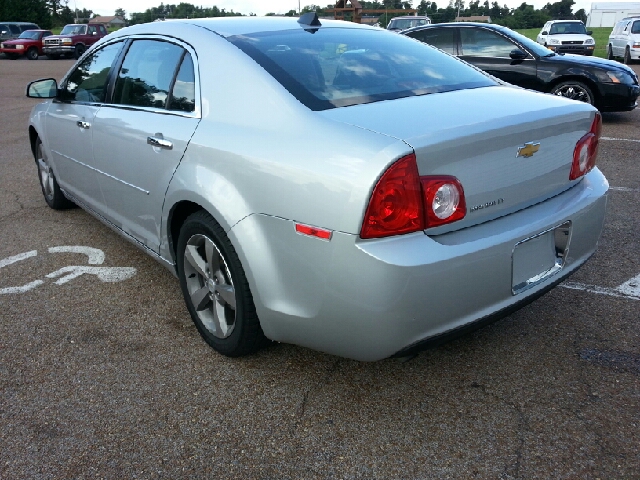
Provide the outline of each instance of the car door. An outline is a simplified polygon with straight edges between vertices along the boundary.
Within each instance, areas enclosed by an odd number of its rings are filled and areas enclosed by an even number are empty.
[[[116,42],[94,52],[74,68],[62,82],[59,94],[47,111],[45,120],[46,136],[51,153],[54,171],[61,187],[89,207],[94,208],[103,202],[101,197],[95,170],[93,164],[92,129],[95,116],[105,99],[111,69],[124,43]]]
[[[510,39],[491,30],[480,27],[459,27],[460,40],[459,57],[494,76],[512,84],[531,89],[540,90],[541,86],[537,76],[537,60],[531,55]],[[519,50],[525,53],[527,57],[520,59],[515,59],[510,56],[514,50]]]
[[[135,39],[130,45],[115,79],[111,103],[96,114],[94,134],[94,155],[96,168],[100,171],[99,180],[105,201],[104,217],[128,234],[154,251],[158,251],[164,196],[168,185],[200,120],[199,100],[194,63],[190,47],[171,41],[155,39]]]

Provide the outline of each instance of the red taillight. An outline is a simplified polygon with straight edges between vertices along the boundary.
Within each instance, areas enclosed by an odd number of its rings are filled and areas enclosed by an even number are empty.
[[[574,180],[579,178],[595,167],[600,137],[601,133],[602,123],[600,112],[596,112],[590,131],[578,141],[574,150],[573,161],[570,176],[570,180]]]
[[[390,167],[379,180],[372,194],[365,216],[360,236],[364,238],[377,238],[414,232],[449,223],[464,218],[466,210],[463,188],[457,178],[448,176],[419,176],[415,155],[411,154],[401,159]]]
[[[462,219],[466,214],[466,207],[464,193],[462,186],[458,180],[454,177],[448,176],[426,176],[421,178],[422,187],[424,195],[426,218],[426,228],[430,228],[453,222]]]
[[[408,233],[424,229],[424,218],[420,182],[415,155],[411,154],[398,161],[389,168],[380,179],[375,187],[368,206],[361,231],[361,238],[376,238]]]

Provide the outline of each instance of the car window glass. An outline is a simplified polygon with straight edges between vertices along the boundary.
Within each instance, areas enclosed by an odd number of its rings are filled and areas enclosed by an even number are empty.
[[[174,85],[168,108],[171,110],[176,110],[188,112],[193,112],[195,109],[195,80],[193,63],[190,54],[186,53],[183,60]]]
[[[429,28],[421,31],[411,32],[406,35],[438,48],[450,54],[455,54],[454,35],[455,30],[452,28]]]
[[[96,27],[91,25],[90,27],[89,25],[89,32],[87,33],[92,34],[97,33],[97,31]]]
[[[114,102],[119,104],[146,107],[165,108],[167,97],[181,57],[183,52],[182,48],[169,42],[150,40],[138,40],[133,42],[126,55],[116,81],[114,98]]]
[[[64,99],[85,102],[104,102],[106,93],[106,85],[111,67],[121,48],[123,42],[119,42],[108,45],[101,49],[94,52],[83,60],[73,72],[69,76],[65,85],[66,94]]]
[[[8,25],[12,33],[13,34],[17,35],[21,33],[19,27],[13,24],[10,24]]]
[[[460,28],[462,55],[486,57],[501,57],[508,58],[512,50],[516,48],[514,44],[503,37],[485,29],[477,28]]]
[[[640,33],[640,21],[635,21],[633,24],[631,31],[631,33],[635,34]]]
[[[392,99],[496,85],[490,78],[452,57],[402,35],[392,34],[383,30],[364,30],[344,28],[328,28],[310,32],[302,29],[234,36],[226,38],[251,57],[288,90],[298,100],[312,110],[322,110]]]

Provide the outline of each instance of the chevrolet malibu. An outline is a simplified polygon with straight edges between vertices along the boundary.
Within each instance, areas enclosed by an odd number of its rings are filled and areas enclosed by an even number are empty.
[[[226,356],[250,354],[272,339],[364,361],[404,355],[499,318],[541,296],[583,265],[595,251],[605,215],[607,181],[595,165],[602,117],[591,105],[511,87],[428,45],[383,30],[345,22],[320,20],[312,13],[299,18],[221,18],[157,22],[121,29],[90,48],[60,82],[44,78],[27,86],[28,97],[49,99],[35,106],[30,117],[29,136],[45,201],[55,210],[79,205],[170,269],[177,276],[190,314],[205,342]]]

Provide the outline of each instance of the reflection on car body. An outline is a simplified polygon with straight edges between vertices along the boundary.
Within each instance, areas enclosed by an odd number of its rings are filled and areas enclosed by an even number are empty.
[[[30,120],[29,135],[45,200],[54,209],[65,209],[77,203],[176,273],[189,311],[202,337],[219,352],[233,357],[254,352],[270,338],[360,360],[375,360],[409,352],[494,319],[534,300],[581,266],[594,253],[605,213],[607,181],[595,166],[602,119],[591,105],[502,85],[493,78],[455,58],[409,38],[379,29],[342,22],[321,21],[312,14],[300,18],[223,18],[161,22],[124,28],[95,45],[58,84],[51,78],[31,83],[27,95],[52,98],[34,107]]]
[[[407,30],[402,33],[454,55],[502,80],[521,87],[557,95],[592,104],[602,111],[630,111],[636,107],[640,88],[637,75],[632,69],[604,59],[573,55],[561,55],[554,53],[535,42],[505,27],[496,25],[465,23],[453,23],[426,26]]]

